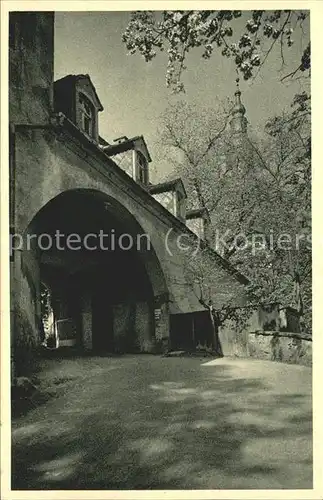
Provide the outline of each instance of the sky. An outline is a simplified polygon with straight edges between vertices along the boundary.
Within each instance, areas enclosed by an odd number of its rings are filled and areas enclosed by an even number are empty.
[[[71,74],[89,74],[104,108],[100,114],[99,134],[111,143],[116,137],[144,135],[153,161],[153,180],[160,180],[169,174],[170,167],[161,159],[156,158],[160,124],[160,116],[170,103],[177,99],[165,85],[165,75],[167,62],[165,53],[161,53],[148,64],[140,55],[127,55],[127,50],[121,38],[130,18],[130,12],[104,12],[55,12],[55,79]],[[260,131],[268,118],[289,107],[294,94],[304,89],[304,80],[296,80],[289,84],[281,83],[278,71],[282,65],[277,50],[268,59],[259,76],[252,82],[241,81],[242,100],[246,108],[248,120],[254,131]],[[219,100],[233,98],[235,87],[236,72],[234,64],[217,52],[208,60],[201,59],[201,51],[197,49],[191,52],[187,61],[188,69],[183,80],[187,92],[179,98],[208,107],[216,107]],[[287,64],[283,75],[294,69],[297,65],[301,44],[306,45],[304,40],[296,39],[287,59]],[[237,22],[243,23],[243,18]]]

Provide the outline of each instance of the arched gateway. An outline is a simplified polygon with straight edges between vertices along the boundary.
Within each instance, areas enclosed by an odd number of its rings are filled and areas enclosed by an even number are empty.
[[[208,250],[199,257],[208,269],[212,268],[212,295],[214,308],[220,308],[229,303],[237,306],[245,301],[247,279],[207,245],[208,217],[201,209],[187,211],[185,186],[180,179],[154,184],[149,177],[149,164],[152,160],[143,136],[102,139],[99,132],[99,113],[103,111],[103,106],[89,75],[69,75],[54,82],[54,15],[50,12],[18,13],[10,15],[10,123],[9,146],[10,176],[10,227],[13,246],[11,254],[11,344],[17,370],[43,338],[41,288],[43,284],[61,342],[99,351],[152,352],[171,345],[178,332],[171,332],[171,324],[181,324],[182,336],[194,338],[194,313],[206,312],[194,289],[195,281],[187,277],[187,258],[197,247],[202,239]],[[181,321],[169,321],[177,315]],[[104,119],[110,119],[108,111]]]
[[[21,267],[28,279],[30,288],[33,292],[35,327],[42,331],[41,283],[49,292],[53,316],[49,327],[58,339],[58,345],[74,345],[98,352],[152,352],[160,347],[163,335],[160,331],[160,322],[156,326],[154,310],[161,307],[160,301],[166,302],[168,292],[162,269],[151,242],[151,236],[145,233],[132,214],[117,200],[99,191],[90,189],[76,189],[63,192],[52,199],[36,213],[26,230],[21,255]]]

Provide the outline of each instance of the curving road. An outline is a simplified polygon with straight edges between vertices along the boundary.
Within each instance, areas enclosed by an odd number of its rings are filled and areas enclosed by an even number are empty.
[[[52,397],[45,403],[13,421],[12,432],[13,455],[12,489],[249,489],[312,488],[312,447],[311,368],[265,361],[234,359],[209,360],[201,358],[164,358],[148,355],[120,357],[92,357],[46,361],[40,379],[43,386],[51,387]]]

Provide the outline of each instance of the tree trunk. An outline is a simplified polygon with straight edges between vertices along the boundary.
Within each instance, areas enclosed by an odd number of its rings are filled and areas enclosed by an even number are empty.
[[[304,315],[303,314],[303,304],[301,290],[299,273],[296,271],[294,274],[294,280],[293,278],[294,284],[294,298],[296,306],[296,308],[300,316]]]
[[[218,330],[219,324],[217,315],[215,311],[214,310],[212,305],[210,305],[209,308],[210,319],[211,319],[212,330],[213,336],[212,334],[213,345],[213,349],[217,356],[222,357],[223,357],[223,354],[219,337]]]
[[[223,357],[223,354],[221,345],[218,333],[218,328],[220,323],[219,320],[218,316],[216,312],[213,308],[211,301],[207,305],[201,296],[199,300],[200,303],[208,310],[210,318],[212,330],[212,349],[219,357]]]

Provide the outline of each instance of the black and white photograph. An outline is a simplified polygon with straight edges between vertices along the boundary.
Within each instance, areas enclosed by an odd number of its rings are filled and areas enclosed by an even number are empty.
[[[27,2],[7,1],[1,60],[8,71],[8,89],[1,95],[9,114],[4,124],[7,152],[2,157],[2,212],[5,249],[2,296],[1,314],[7,315],[6,327],[1,322],[4,366],[8,368],[8,456],[8,492],[2,498],[69,498],[91,498],[91,491],[102,494],[101,498],[123,498],[124,491],[171,499],[182,489],[187,495],[215,490],[214,498],[223,498],[220,493],[231,489],[231,498],[261,490],[259,498],[283,498],[285,490],[293,490],[296,498],[322,498],[315,492],[312,363],[312,186],[311,37],[313,20],[323,14],[322,5],[305,2],[248,2],[203,2],[173,2],[173,10],[162,10],[162,2],[87,2],[87,6],[37,0],[29,10]],[[283,9],[297,5],[305,10]]]

